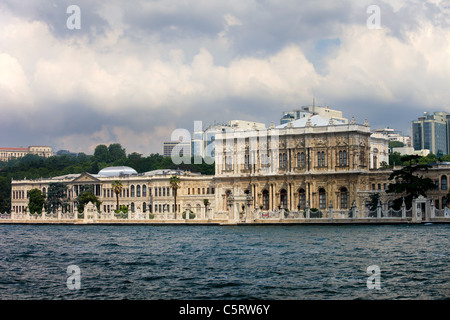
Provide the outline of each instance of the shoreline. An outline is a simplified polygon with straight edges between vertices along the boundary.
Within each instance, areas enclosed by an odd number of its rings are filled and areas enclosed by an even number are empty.
[[[407,225],[442,224],[450,224],[450,219],[446,218],[433,218],[429,220],[415,221],[400,219],[387,219],[365,218],[351,219],[342,218],[338,219],[302,219],[302,221],[294,221],[290,219],[278,219],[256,220],[252,222],[242,222],[223,220],[202,220],[192,221],[180,220],[176,221],[164,220],[148,221],[150,220],[112,220],[98,221],[68,220],[16,220],[0,219],[0,225],[16,224],[19,225],[78,225],[82,226],[91,225],[138,225],[161,226],[167,225],[198,226],[237,226],[292,225],[394,225],[403,224]]]

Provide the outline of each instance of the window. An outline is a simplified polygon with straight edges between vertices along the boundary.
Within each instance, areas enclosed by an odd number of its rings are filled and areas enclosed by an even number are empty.
[[[262,195],[263,205],[263,210],[269,210],[269,192],[268,190],[264,190]]]
[[[232,157],[230,156],[225,156],[225,170],[232,170],[233,166],[232,168]]]
[[[137,197],[141,197],[141,186],[139,185],[137,185],[136,190]]]
[[[447,190],[447,176],[445,175],[444,174],[441,178],[441,190]]]
[[[304,189],[300,189],[299,192],[299,201],[298,208],[301,210],[305,210],[306,206],[306,194]]]
[[[285,153],[280,153],[279,156],[279,167],[282,168],[286,168],[287,166],[287,154]]]
[[[264,168],[268,168],[270,165],[270,159],[268,154],[266,153],[261,153],[261,157],[260,155],[261,161],[261,167]]]
[[[319,208],[322,209],[326,209],[326,193],[324,189],[322,188],[320,188],[319,191]]]
[[[302,153],[298,153],[300,154],[299,161],[299,167],[305,167],[306,163],[305,158],[305,154],[304,152],[300,152]]]
[[[318,155],[318,166],[321,167],[325,167],[325,153],[324,151],[320,152],[319,150]]]
[[[340,208],[343,209],[347,209],[348,207],[348,192],[347,188],[343,187],[340,190]]]
[[[287,191],[284,189],[283,188],[280,192],[280,207],[286,209],[288,204],[287,197]]]
[[[135,197],[135,188],[133,184],[131,187],[131,197]]]
[[[245,155],[244,164],[244,168],[246,169],[250,169],[250,165],[249,156],[248,154]]]
[[[339,166],[346,166],[347,164],[347,151],[343,150],[345,151],[339,151]]]
[[[145,197],[147,196],[147,189],[146,185],[143,185],[142,188],[142,196]]]

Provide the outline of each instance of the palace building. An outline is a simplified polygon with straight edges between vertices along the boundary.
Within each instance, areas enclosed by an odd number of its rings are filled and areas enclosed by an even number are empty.
[[[349,124],[336,123],[331,119],[326,119],[315,115],[307,118],[302,118],[279,126],[257,131],[237,131],[216,136],[216,174],[214,178],[216,189],[216,209],[224,211],[229,211],[227,199],[236,194],[252,194],[252,207],[268,210],[286,209],[290,211],[303,210],[307,207],[325,210],[331,206],[336,209],[349,209],[354,201],[357,207],[363,206],[366,199],[360,192],[371,189],[373,184],[385,191],[389,172],[377,169],[381,160],[388,161],[387,140],[383,141],[379,136],[373,139],[367,120],[362,126],[353,119]]]
[[[179,213],[187,209],[200,216],[204,207],[204,199],[208,199],[211,205],[208,210],[214,210],[214,195],[215,189],[211,177],[179,170],[157,170],[138,174],[134,169],[127,167],[108,167],[95,174],[86,173],[80,174],[72,174],[45,179],[12,181],[12,212],[24,213],[28,205],[27,192],[34,188],[40,189],[46,196],[51,183],[61,182],[67,186],[68,212],[76,212],[76,199],[88,185],[101,202],[100,212],[111,213],[116,209],[116,196],[111,188],[116,179],[122,183],[122,190],[119,196],[119,203],[128,207],[131,212],[139,211],[143,213],[152,213],[157,217],[161,217],[175,213],[175,208],[173,192],[169,182],[170,177],[177,175],[180,179],[180,187],[177,193],[177,212]]]
[[[392,169],[384,165],[388,163],[388,138],[371,132],[369,123],[358,124],[353,117],[348,123],[337,122],[314,114],[278,126],[272,125],[268,128],[233,128],[215,134],[215,175],[203,175],[181,170],[158,170],[140,173],[129,167],[110,167],[95,173],[71,174],[52,178],[32,180],[12,180],[12,212],[25,214],[28,205],[27,192],[36,187],[46,195],[52,182],[62,182],[67,186],[68,212],[77,211],[76,199],[88,185],[101,202],[100,210],[101,214],[112,214],[116,208],[116,196],[111,188],[117,179],[123,186],[119,199],[120,205],[126,205],[131,213],[140,212],[148,217],[149,212],[156,220],[180,219],[183,212],[195,213],[196,219],[220,219],[234,222],[249,221],[256,211],[261,215],[280,211],[299,214],[311,210],[319,210],[329,217],[337,213],[348,216],[352,211],[358,217],[366,217],[367,206],[371,194],[378,193],[384,210],[394,196],[386,193]],[[431,192],[436,209],[444,209],[447,190],[447,178],[450,174],[450,165],[442,164],[434,167],[427,173],[436,183],[436,190]],[[175,215],[175,201],[170,183],[171,176],[179,176],[180,182],[176,200],[177,217]]]

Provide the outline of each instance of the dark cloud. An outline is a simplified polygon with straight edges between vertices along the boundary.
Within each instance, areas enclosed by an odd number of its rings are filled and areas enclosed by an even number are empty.
[[[282,112],[310,104],[317,91],[316,102],[343,111],[346,118],[354,116],[360,124],[367,118],[373,127],[389,126],[408,133],[411,120],[433,107],[426,100],[408,99],[404,92],[417,90],[421,82],[410,82],[418,87],[405,90],[400,82],[398,86],[399,94],[391,93],[394,98],[373,94],[363,98],[358,92],[379,82],[385,83],[385,78],[358,81],[358,67],[348,73],[328,68],[336,55],[347,55],[343,62],[366,63],[353,58],[351,51],[338,51],[344,44],[341,37],[353,27],[365,28],[368,15],[366,9],[369,4],[378,4],[381,9],[381,23],[389,35],[407,44],[409,31],[417,32],[424,21],[442,28],[448,27],[448,18],[442,8],[434,4],[411,1],[397,9],[387,2],[331,1],[191,1],[95,2],[83,0],[76,3],[81,9],[81,29],[75,32],[66,28],[67,8],[73,1],[22,1],[4,0],[0,7],[11,16],[23,18],[27,21],[41,21],[46,24],[55,40],[45,42],[37,49],[52,51],[55,43],[70,58],[84,61],[78,68],[86,68],[72,81],[83,89],[67,90],[67,97],[62,93],[54,99],[49,89],[48,96],[42,97],[37,91],[42,88],[34,83],[37,74],[35,64],[45,59],[34,52],[28,52],[34,58],[26,65],[18,58],[28,78],[32,103],[25,108],[0,103],[4,119],[0,121],[0,146],[19,146],[35,144],[51,144],[54,148],[89,145],[93,142],[124,140],[131,142],[148,135],[149,139],[170,140],[170,128],[185,128],[192,131],[194,120],[201,120],[205,126],[237,119],[278,124]],[[49,61],[47,68],[38,75],[47,82],[42,86],[59,86],[56,69],[70,66],[70,60]],[[304,54],[307,61],[292,59],[294,65],[284,65],[278,54],[291,45],[300,49],[285,56]],[[70,45],[62,45],[74,38],[82,39],[87,36],[87,42],[80,41],[83,52],[77,55]],[[328,87],[346,82],[354,83],[354,87],[342,86],[345,92],[329,93],[333,88],[317,88],[325,83]],[[173,62],[171,54],[174,49],[180,51],[185,59],[180,62]],[[210,65],[205,56],[198,57],[201,48],[205,48],[213,61]],[[303,69],[310,71],[308,77],[293,77]],[[160,153],[161,146],[156,143],[148,148]],[[333,71],[337,73],[327,81],[320,79]],[[62,92],[73,82],[64,80]],[[232,86],[242,82],[242,91]],[[0,38],[0,50],[9,53],[9,48],[2,48]],[[127,59],[136,58],[139,62],[135,64]],[[234,65],[245,57],[245,63]],[[446,96],[438,90],[435,96]],[[307,63],[313,63],[314,69],[308,68]],[[59,58],[59,52],[51,52]],[[192,65],[197,57],[198,65]],[[129,152],[140,151],[127,148]]]

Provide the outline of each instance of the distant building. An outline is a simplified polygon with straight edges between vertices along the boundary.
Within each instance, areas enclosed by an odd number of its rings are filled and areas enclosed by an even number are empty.
[[[30,146],[27,148],[0,148],[0,161],[7,161],[11,159],[14,159],[23,157],[28,154],[35,154],[46,158],[52,156],[52,148],[48,146]]]
[[[450,123],[450,113],[442,112],[436,112],[432,115],[425,111],[424,116],[418,118],[418,120],[412,121],[412,143],[415,150],[428,149],[432,153],[438,156],[441,156],[449,153],[450,147],[449,145],[450,139],[448,135],[450,130],[449,121]]]
[[[309,117],[315,115],[319,116],[326,119],[332,119],[338,124],[347,124],[349,120],[343,117],[342,111],[335,110],[331,109],[327,106],[323,107],[319,106],[312,105],[314,106],[303,106],[299,109],[296,109],[291,111],[287,111],[283,112],[283,116],[280,120],[280,125],[285,124],[291,121]]]
[[[389,146],[388,148],[389,142],[388,137],[384,134],[376,132],[372,132],[370,139],[370,169],[376,169],[380,168],[382,163],[389,164]]]
[[[216,134],[232,131],[262,130],[266,128],[266,124],[251,121],[239,120],[232,120],[225,124],[215,124],[208,127],[204,130],[198,130],[194,131],[192,138],[191,145],[192,156],[205,157],[210,157],[214,159],[215,155],[214,143]]]
[[[397,141],[403,143],[405,147],[407,147],[411,146],[411,137],[407,136],[405,136],[400,132],[402,131],[397,131],[392,128],[386,127],[387,128],[382,128],[373,130],[373,132],[377,133],[381,133],[386,135],[390,143],[392,141]]]
[[[184,143],[180,141],[171,141],[169,142],[164,142],[163,145],[163,156],[166,157],[171,157],[173,151],[176,155],[183,156],[191,156],[191,146],[190,142]],[[187,150],[187,155],[186,153]]]

